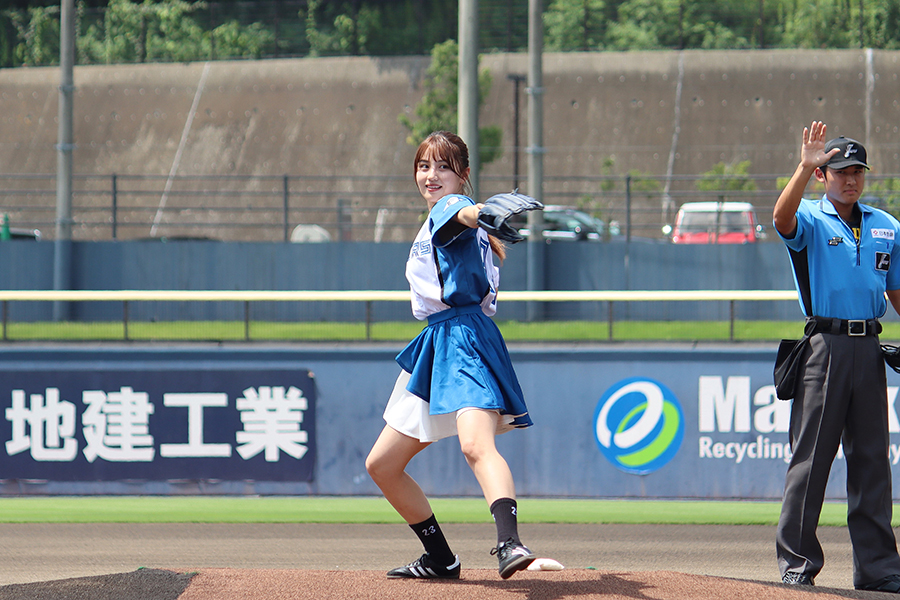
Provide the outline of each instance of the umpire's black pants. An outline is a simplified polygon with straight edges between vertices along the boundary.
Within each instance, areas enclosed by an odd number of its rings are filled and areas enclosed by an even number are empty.
[[[776,543],[778,562],[782,575],[789,571],[815,576],[823,568],[824,556],[816,532],[830,469],[841,440],[847,465],[848,523],[853,552],[854,586],[870,583],[892,574],[900,574],[900,558],[891,526],[892,496],[885,368],[877,336],[854,337],[829,333],[812,335],[806,352],[807,358],[798,375],[797,395],[792,404],[790,436],[793,455],[787,471],[782,509],[778,526]]]

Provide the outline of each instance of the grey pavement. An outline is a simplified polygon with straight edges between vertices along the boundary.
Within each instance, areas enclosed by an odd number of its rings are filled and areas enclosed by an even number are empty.
[[[417,558],[422,548],[409,528],[403,525],[255,524],[0,524],[0,585],[129,572],[144,567],[186,572],[206,568],[345,570],[386,570]],[[774,557],[774,526],[521,524],[520,531],[523,540],[538,556],[554,558],[568,567],[619,571],[667,571],[774,582],[780,580]],[[446,524],[443,528],[455,552],[461,556],[463,568],[496,568],[496,558],[488,553],[496,541],[493,523],[477,524]],[[819,531],[826,558],[825,568],[816,581],[819,586],[852,589],[852,566],[849,536],[845,527],[823,527]]]

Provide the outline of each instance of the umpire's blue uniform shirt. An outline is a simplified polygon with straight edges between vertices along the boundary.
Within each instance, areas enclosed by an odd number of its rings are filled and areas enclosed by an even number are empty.
[[[838,333],[827,331],[811,335],[798,375],[798,387],[791,406],[790,435],[792,455],[786,475],[781,514],[776,535],[776,548],[781,575],[791,572],[816,577],[825,562],[816,531],[831,467],[839,444],[843,443],[847,471],[848,523],[852,544],[855,586],[870,583],[900,572],[900,558],[891,526],[891,477],[885,368],[877,332],[867,330],[865,336],[849,336],[845,329]],[[848,224],[841,219],[830,200],[823,196],[820,200],[802,200],[796,213],[797,227],[793,239],[781,236],[789,250],[801,306],[805,315],[844,320],[867,320],[880,317],[886,312],[885,290],[900,288],[900,258],[896,242],[900,223],[883,211],[858,203],[861,213],[859,242]]]
[[[900,222],[884,211],[859,203],[862,214],[860,237],[858,244],[850,227],[841,219],[832,203],[824,196],[819,200],[802,200],[796,213],[797,226],[794,238],[781,237],[788,248],[801,307],[805,315],[854,320],[879,318],[885,314],[886,308],[885,290],[900,289],[900,247],[895,243],[900,234]]]

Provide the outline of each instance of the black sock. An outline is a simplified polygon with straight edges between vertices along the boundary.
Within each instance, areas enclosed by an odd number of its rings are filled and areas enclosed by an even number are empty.
[[[516,500],[509,498],[500,498],[491,505],[490,511],[494,518],[497,527],[498,545],[511,539],[516,543],[520,544],[517,527],[517,505]]]
[[[425,550],[439,565],[446,566],[454,563],[455,557],[433,513],[430,518],[420,523],[409,525],[419,538],[423,545]]]

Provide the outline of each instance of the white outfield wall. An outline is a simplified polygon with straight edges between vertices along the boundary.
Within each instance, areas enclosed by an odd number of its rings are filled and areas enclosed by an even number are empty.
[[[0,347],[0,494],[298,494],[367,495],[380,493],[364,470],[364,458],[383,425],[381,414],[399,369],[393,359],[400,347],[275,346],[150,348],[126,345],[97,347]],[[510,349],[536,426],[500,436],[498,445],[512,468],[520,496],[780,499],[789,448],[786,442],[790,403],[776,400],[771,382],[775,345],[667,345],[639,347],[614,344],[605,346],[514,347]],[[481,495],[454,438],[436,443],[414,459],[409,470],[430,495]],[[892,464],[900,463],[900,432],[895,403],[900,376],[889,370]],[[845,463],[839,455],[828,488],[829,498],[845,498]]]

